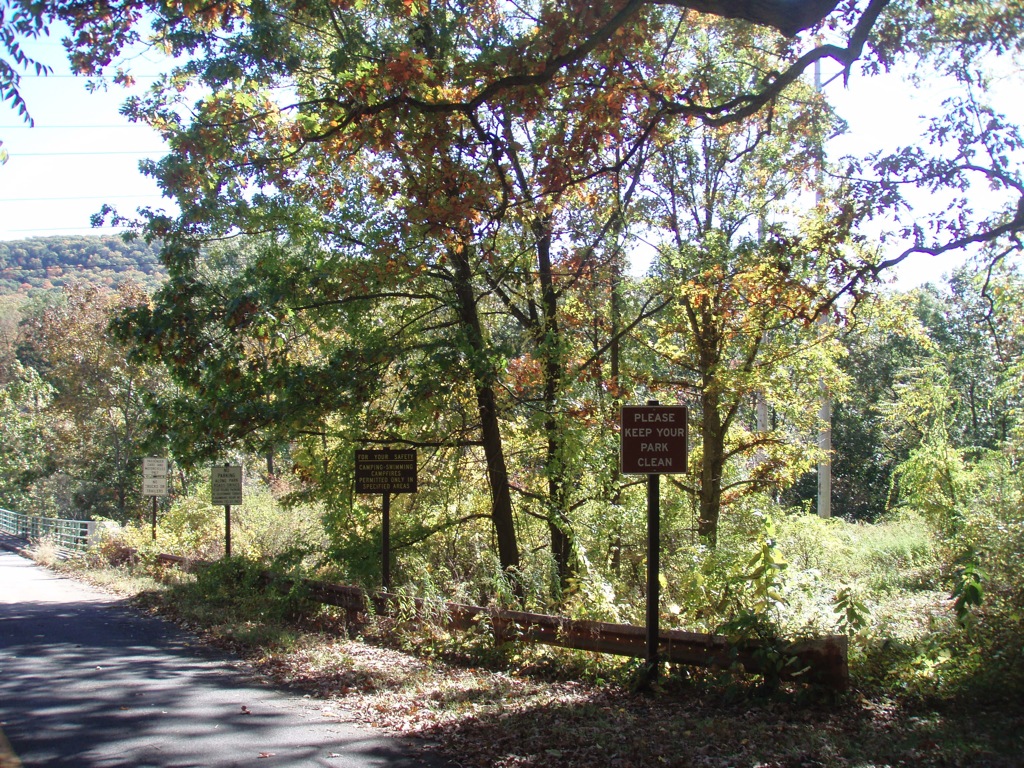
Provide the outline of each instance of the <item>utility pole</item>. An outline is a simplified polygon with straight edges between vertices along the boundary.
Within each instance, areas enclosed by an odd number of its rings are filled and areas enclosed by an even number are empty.
[[[818,486],[817,507],[819,518],[831,518],[831,487],[832,483],[831,470],[832,432],[831,424],[832,416],[832,403],[827,386],[821,381],[821,399],[819,413],[819,419],[821,423],[818,439],[818,446],[824,455],[818,466]],[[829,321],[823,317],[821,320],[822,324]]]
[[[824,455],[818,466],[818,481],[817,510],[820,518],[831,518],[831,453],[832,447],[831,434],[832,404],[830,394],[823,378],[820,382],[821,396],[819,414],[821,425],[818,438],[818,446]],[[816,92],[820,94],[822,90],[820,59],[814,63],[814,84]],[[819,158],[817,171],[819,186],[816,192],[816,204],[820,204],[821,200],[820,184],[822,179],[824,158],[822,153]],[[829,321],[825,314],[819,318],[819,324],[823,326]]]
[[[757,391],[755,399],[755,428],[758,433],[766,433],[769,429],[769,408],[764,389]],[[759,246],[763,247],[766,229],[764,212],[763,210],[758,222],[758,238]],[[761,342],[762,346],[767,346],[768,336],[767,331],[763,331],[761,335]],[[763,451],[758,451],[757,463],[762,463],[764,456]]]

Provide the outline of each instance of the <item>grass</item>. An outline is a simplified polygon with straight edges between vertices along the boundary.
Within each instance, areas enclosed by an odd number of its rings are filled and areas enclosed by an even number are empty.
[[[102,590],[123,595],[136,596],[140,594],[158,591],[166,588],[166,583],[159,580],[152,575],[142,571],[128,567],[104,568],[82,567],[80,562],[72,561],[63,565],[62,570]]]
[[[45,537],[32,544],[28,551],[31,558],[42,565],[53,568],[58,565],[63,561],[67,559],[67,553],[62,550],[57,544],[55,540],[49,537]]]

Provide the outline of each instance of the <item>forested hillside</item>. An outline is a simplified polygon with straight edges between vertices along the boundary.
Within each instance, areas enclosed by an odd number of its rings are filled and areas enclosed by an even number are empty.
[[[82,280],[99,285],[116,286],[130,278],[150,291],[161,283],[166,273],[159,259],[159,246],[148,244],[141,240],[126,242],[118,236],[69,236],[39,237],[0,243],[0,295],[16,293],[27,294],[37,290],[59,289],[74,280]]]

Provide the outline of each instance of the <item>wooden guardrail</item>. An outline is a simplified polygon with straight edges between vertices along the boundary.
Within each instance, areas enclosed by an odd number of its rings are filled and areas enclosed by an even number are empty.
[[[573,619],[542,614],[452,603],[438,604],[387,593],[368,594],[362,588],[304,579],[302,585],[312,600],[344,609],[353,623],[370,611],[385,615],[411,609],[418,617],[435,616],[450,629],[469,630],[484,622],[489,622],[497,643],[523,641],[596,652],[642,658],[646,655],[646,629],[640,626]],[[668,662],[694,666],[727,668],[739,663],[749,673],[766,673],[766,665],[781,659],[792,661],[776,671],[785,679],[794,679],[827,686],[837,690],[845,690],[849,684],[848,643],[846,636],[833,635],[788,642],[770,649],[764,642],[756,640],[733,641],[725,636],[663,629],[659,634],[659,657]],[[160,561],[188,568],[201,567],[204,563],[172,555],[158,555]]]
[[[435,606],[420,599],[412,599],[418,613],[437,613],[449,627],[463,630],[472,628],[482,621],[490,622],[496,642],[525,641],[589,651],[643,658],[646,654],[646,629],[640,626],[574,619],[535,613],[452,603]],[[765,643],[754,640],[732,641],[725,636],[663,629],[659,634],[659,657],[668,662],[707,667],[729,667],[737,662],[749,673],[765,672],[765,664],[771,663]],[[782,644],[777,650],[781,655],[795,661],[780,671],[784,678],[805,680],[844,691],[848,684],[847,638],[843,636],[826,636]],[[360,588],[306,580],[305,585],[313,599],[354,612],[366,611],[369,600],[377,613],[389,614],[396,605],[408,604],[410,599],[382,593],[367,595]]]

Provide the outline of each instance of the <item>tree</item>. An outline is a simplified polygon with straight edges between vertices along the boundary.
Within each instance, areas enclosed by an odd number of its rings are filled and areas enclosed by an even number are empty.
[[[979,461],[987,452],[1007,450],[1020,416],[1014,366],[1019,364],[1021,344],[1016,324],[1020,309],[1019,269],[1007,262],[984,257],[982,271],[967,268],[957,271],[946,288],[931,285],[906,293],[884,294],[859,306],[841,341],[846,350],[840,366],[853,383],[846,397],[836,404],[833,427],[835,452],[833,467],[836,508],[849,519],[875,520],[890,508],[916,492],[912,487],[939,457],[956,455],[958,463]],[[789,495],[792,501],[812,499],[814,491],[803,483]],[[916,454],[915,464],[906,463]]]
[[[33,369],[24,367],[15,362],[0,385],[0,496],[5,507],[17,510],[38,508],[33,491],[38,480],[53,472],[53,464],[46,448],[52,444],[53,436],[46,410],[52,396],[52,390]]]
[[[776,489],[793,479],[814,454],[802,437],[815,431],[819,381],[826,380],[835,388],[840,380],[835,369],[834,326],[816,322],[832,303],[835,287],[848,271],[849,251],[842,245],[852,224],[839,201],[826,197],[800,229],[790,223],[799,193],[823,192],[817,181],[823,141],[832,122],[812,91],[793,88],[769,113],[741,124],[716,127],[680,124],[673,134],[664,133],[653,159],[648,208],[657,255],[657,275],[673,302],[653,323],[650,340],[662,364],[653,385],[691,400],[700,438],[693,481],[687,488],[696,500],[699,536],[714,546],[723,504],[745,492]],[[744,75],[717,63],[713,46],[702,47],[709,86],[741,89],[743,84],[717,85],[715,81]],[[751,406],[759,396],[775,410],[775,426],[755,430],[749,422]],[[727,465],[746,469],[729,473]]]
[[[1000,261],[996,267],[990,262],[980,273],[962,268],[950,279],[948,295],[929,287],[920,291],[918,314],[933,346],[917,367],[901,373],[888,413],[889,433],[910,446],[907,457],[895,470],[896,503],[907,504],[923,512],[948,533],[957,530],[968,504],[969,467],[980,466],[988,455],[1011,449],[1010,439],[1019,409],[1019,388],[1011,371],[1020,359],[1022,341],[1018,322],[1021,303],[1020,273],[1009,264]]]
[[[141,504],[139,472],[142,444],[148,436],[143,429],[147,394],[159,391],[159,380],[152,370],[125,364],[124,351],[114,344],[106,329],[115,313],[147,301],[145,296],[135,285],[125,284],[116,292],[82,284],[68,286],[60,300],[27,317],[17,355],[23,364],[30,364],[52,394],[43,410],[51,434],[49,472],[58,472],[70,478],[75,488],[71,509],[61,511],[65,514],[102,515],[125,521],[133,516]]]
[[[34,71],[36,75],[47,75],[51,70],[48,66],[36,61],[23,51],[22,42],[27,39],[36,39],[47,34],[50,17],[45,3],[26,0],[4,0],[0,5],[0,102],[9,102],[24,122],[34,124],[27,105],[20,91],[21,70]],[[7,160],[0,141],[0,164]]]
[[[170,437],[173,453],[190,463],[216,459],[232,448],[263,452],[292,439],[307,443],[300,456],[319,456],[323,462],[306,462],[302,475],[328,484],[319,495],[331,498],[339,469],[350,468],[352,448],[375,443],[453,449],[482,446],[489,476],[505,471],[500,436],[488,432],[499,423],[493,386],[494,356],[478,320],[476,286],[463,273],[471,267],[471,253],[453,248],[438,252],[436,243],[402,243],[408,250],[399,255],[377,238],[389,236],[372,217],[362,219],[366,229],[357,232],[356,214],[338,221],[348,245],[329,252],[314,242],[281,244],[267,239],[186,257],[172,269],[171,279],[152,308],[142,307],[129,314],[119,327],[121,335],[136,342],[140,359],[166,362],[177,386],[161,404],[155,428]],[[519,566],[509,508],[498,499],[491,507],[505,569]],[[479,421],[468,420],[464,408],[440,409],[465,394],[466,383],[476,401]],[[339,441],[337,449],[324,453],[330,441]],[[508,494],[507,480],[495,486]]]
[[[365,286],[370,279],[378,290],[365,306],[379,313],[390,298],[409,301],[429,319],[447,311],[461,326],[454,343],[465,352],[479,412],[481,446],[487,457],[494,519],[503,568],[516,569],[519,560],[500,422],[499,381],[492,331],[481,322],[482,307],[493,294],[506,313],[529,335],[537,358],[545,361],[546,458],[552,545],[563,582],[569,575],[570,548],[565,517],[568,464],[561,448],[557,417],[565,352],[558,325],[558,299],[552,251],[556,225],[567,216],[559,199],[570,181],[592,171],[586,149],[601,146],[620,125],[631,100],[566,103],[564,116],[543,124],[529,103],[469,116],[447,112],[399,127],[378,124],[369,135],[337,137],[337,149],[345,154],[340,164],[330,136],[309,137],[324,125],[336,105],[320,104],[302,116],[303,134],[287,133],[303,151],[279,156],[283,115],[264,92],[253,97],[252,82],[238,81],[199,106],[209,120],[233,119],[238,110],[255,109],[253,132],[228,149],[202,122],[173,135],[172,142],[187,151],[151,169],[182,203],[182,215],[165,234],[189,254],[206,238],[218,237],[234,228],[252,232],[278,231],[291,237],[299,249],[333,231],[331,240],[359,253],[349,266]],[[294,46],[302,41],[305,59],[293,74],[301,91],[310,94],[346,75],[326,68],[337,64],[338,29],[294,27]],[[265,153],[259,182],[274,185],[267,193],[251,199],[243,183],[205,183],[193,162],[201,156],[238,171],[255,152]],[[191,277],[196,259],[190,255],[171,271],[175,286],[164,295],[181,304],[197,284]],[[403,217],[388,234],[361,231],[352,217],[380,217],[387,208],[401,210]],[[347,178],[367,200],[364,211],[337,204]],[[159,99],[133,105],[138,114],[161,121],[170,103]],[[456,46],[445,52],[433,47],[438,62],[459,57]],[[520,268],[523,245],[535,254],[535,264]],[[560,152],[568,136],[581,146],[569,157]],[[372,167],[377,171],[372,182],[350,171]],[[389,354],[400,356],[404,342],[392,338]],[[423,285],[422,292],[411,296],[398,285]],[[491,31],[485,28],[463,33],[482,40]],[[391,74],[401,83],[408,75],[403,66]],[[302,303],[289,296],[289,313]],[[163,219],[153,219],[154,230],[169,223]],[[404,330],[413,337],[415,325]],[[599,71],[580,76],[599,77]]]
[[[174,79],[176,86],[195,75],[209,88],[223,89],[238,77],[289,81],[317,47],[284,30],[305,29],[322,40],[329,31],[335,40],[316,53],[317,62],[303,70],[316,81],[291,107],[306,118],[296,124],[289,140],[299,147],[322,144],[327,152],[347,139],[358,144],[396,138],[410,122],[457,114],[471,121],[482,109],[511,102],[543,109],[554,91],[578,89],[578,74],[608,56],[618,70],[626,67],[647,104],[634,136],[622,138],[626,147],[642,141],[665,118],[681,117],[718,125],[743,120],[766,108],[816,62],[833,59],[849,74],[858,59],[873,74],[905,58],[920,58],[963,81],[984,87],[972,69],[984,56],[1022,49],[1018,9],[1015,2],[933,4],[870,0],[861,7],[825,0],[805,3],[702,0],[630,0],[610,5],[504,7],[500,4],[431,2],[350,7],[308,2],[300,7],[219,3],[186,12],[170,11],[152,0],[129,0],[84,6],[71,2],[48,3],[46,10],[67,22],[72,30],[68,43],[75,69],[93,75],[111,66],[118,53],[141,39],[140,19],[151,18],[157,41],[175,54],[195,54],[203,63],[183,69]],[[709,91],[670,68],[642,66],[634,56],[637,44],[663,26],[675,37],[707,18],[729,19],[738,29],[765,28],[777,36],[770,43],[777,57],[767,76],[746,83],[742,90]],[[980,228],[950,227],[949,236],[929,242],[918,236],[905,252],[869,265],[852,277],[850,287],[914,252],[936,253],[994,239],[1022,229],[1021,187],[1006,170],[997,145],[986,144],[993,163],[978,163],[973,152],[935,163],[912,151],[875,163],[883,178],[870,194],[870,206],[897,205],[902,195],[889,183],[896,179],[948,186],[978,173],[1010,193],[1006,211]],[[965,110],[953,104],[942,143],[971,131]],[[231,62],[231,51],[244,48],[248,69]],[[235,124],[239,140],[244,134],[245,109],[234,113]],[[599,77],[584,87],[600,93],[607,83]],[[173,111],[162,112],[172,126]],[[440,54],[444,66],[433,65]]]
[[[15,368],[19,329],[25,300],[19,296],[0,296],[0,383],[5,383],[19,376]]]
[[[1015,323],[1017,312],[1013,306],[1021,294],[1020,272],[1009,264],[1001,263],[987,267],[981,272],[964,267],[953,274],[948,285],[948,295],[932,295],[930,304],[922,295],[921,319],[935,343],[946,357],[951,386],[961,402],[962,416],[954,427],[953,442],[966,448],[994,450],[1006,444],[1013,419],[1014,404],[1005,387],[1010,368],[1020,356],[1022,339]]]
[[[519,557],[502,430],[528,403],[501,404],[506,349],[537,361],[544,415],[546,508],[550,548],[567,576],[572,546],[567,518],[570,464],[566,461],[564,407],[581,374],[569,355],[575,341],[564,333],[574,295],[559,294],[554,252],[568,232],[604,233],[566,262],[581,289],[580,278],[605,271],[612,286],[621,246],[623,218],[570,202],[636,166],[658,140],[688,123],[722,129],[752,118],[767,121],[813,62],[832,58],[849,71],[861,56],[869,67],[887,66],[894,56],[889,39],[872,36],[892,15],[916,21],[929,18],[930,9],[876,0],[863,5],[713,2],[509,5],[488,0],[456,2],[357,4],[219,4],[189,14],[142,2],[106,6],[102,19],[91,9],[69,10],[75,64],[86,73],[109,65],[111,54],[132,37],[141,10],[151,11],[158,42],[188,60],[144,98],[129,102],[126,112],[163,130],[173,151],[146,169],[180,205],[177,216],[143,211],[144,234],[169,239],[164,258],[186,292],[192,289],[196,259],[207,243],[240,233],[268,235],[299,248],[314,265],[328,260],[319,250],[348,249],[354,291],[308,305],[291,296],[273,272],[262,276],[280,292],[264,294],[256,306],[278,308],[287,318],[343,303],[376,314],[397,306],[402,317],[433,318],[439,325],[416,321],[389,340],[396,361],[415,347],[412,338],[455,345],[473,388],[502,564],[513,570]],[[841,294],[859,291],[880,261],[837,249],[853,223],[900,198],[892,191],[896,176],[926,167],[928,158],[910,156],[906,163],[875,163],[881,178],[854,187],[825,225],[801,238],[795,265],[775,235],[768,280],[791,288],[797,314],[822,315]],[[966,239],[961,230],[916,247],[949,248],[1011,234],[1024,223],[1011,211]],[[707,251],[721,261],[738,252],[751,264],[755,250],[743,235]],[[612,336],[593,346],[596,363],[640,314],[633,318],[616,317]],[[728,51],[736,77],[717,77],[721,52]],[[368,219],[390,222],[392,231],[364,232]],[[823,273],[807,262],[818,252],[829,253]],[[217,304],[219,317],[228,318],[236,296]],[[928,165],[921,179],[950,178]],[[806,294],[810,283],[821,298],[808,308]],[[959,36],[951,44],[977,48],[977,41]],[[523,254],[529,247],[531,279],[525,279]],[[826,39],[798,33],[811,26]],[[576,216],[589,219],[585,226],[567,225]],[[365,208],[345,198],[357,192]],[[381,295],[361,290],[372,283]]]
[[[945,99],[938,114],[931,117],[922,140],[890,154],[874,153],[865,162],[851,161],[845,173],[860,182],[854,186],[862,214],[883,219],[889,215],[891,228],[881,235],[885,256],[874,260],[857,273],[857,279],[868,273],[877,276],[914,254],[936,255],[958,250],[988,256],[993,264],[1019,248],[1019,235],[1024,225],[1024,179],[1019,168],[1024,143],[1020,130],[990,102],[991,60],[1024,47],[1019,10],[1013,2],[946,4],[918,4],[914,10],[894,4],[894,12],[879,17],[874,55],[864,63],[868,74],[887,69],[902,61],[913,65],[917,72],[957,86],[953,95]],[[916,190],[919,199],[912,201],[910,190]],[[930,209],[921,198],[935,203]],[[987,187],[988,194],[977,193]]]
[[[839,515],[852,520],[876,521],[889,509],[893,471],[908,455],[914,444],[901,439],[893,439],[887,424],[887,405],[895,400],[897,382],[901,371],[918,367],[934,347],[918,317],[920,301],[914,294],[882,295],[860,303],[841,334],[840,340],[845,352],[838,365],[851,382],[844,397],[835,403],[832,422],[833,442],[832,477],[833,506]],[[808,476],[786,495],[788,503],[811,502],[816,496],[816,476]]]

